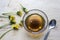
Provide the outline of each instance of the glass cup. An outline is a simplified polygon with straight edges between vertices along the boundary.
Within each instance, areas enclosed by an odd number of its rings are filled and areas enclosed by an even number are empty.
[[[41,37],[44,34],[44,32],[47,29],[47,25],[48,25],[48,18],[47,15],[43,11],[36,9],[29,10],[28,13],[24,15],[24,17],[23,17],[23,24],[24,24],[24,27],[25,29],[31,37],[35,37],[36,38],[36,37]],[[34,21],[36,19],[37,20],[43,18],[43,19],[40,24],[38,24],[38,21]],[[42,26],[43,28],[42,29],[38,29],[39,27],[37,28],[38,25],[40,25],[42,23]],[[29,22],[28,20],[32,20],[32,19],[35,19],[33,21],[36,23],[31,23],[32,21]],[[32,29],[28,25],[30,25],[31,24],[33,26],[34,25],[34,27],[32,27]],[[35,17],[32,17],[33,15],[35,15]],[[40,18],[39,17],[37,17],[39,14]],[[28,18],[31,17],[30,19]],[[37,27],[35,28],[35,26]],[[40,22],[40,20],[39,21]],[[27,20],[28,19],[28,20]],[[43,23],[42,23],[43,22]],[[29,29],[30,28],[30,29]],[[35,29],[34,29],[35,28]],[[36,28],[37,28],[37,29]]]

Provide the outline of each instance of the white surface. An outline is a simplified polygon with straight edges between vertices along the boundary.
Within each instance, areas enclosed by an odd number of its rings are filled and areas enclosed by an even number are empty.
[[[20,10],[20,5],[17,3],[20,3],[28,9],[30,10],[31,9],[39,9],[43,11],[47,14],[49,20],[53,19],[53,18],[57,20],[57,27],[51,31],[50,36],[49,34],[48,40],[60,40],[60,0],[0,0],[0,15],[4,12],[17,12],[15,11]],[[18,34],[15,34],[15,36],[11,36],[14,35],[14,32],[10,31],[12,32],[10,32],[1,40],[41,40],[39,39],[33,39],[29,37],[28,38],[25,34],[24,36],[24,31],[20,31],[22,32],[18,31],[16,33]],[[10,1],[11,1],[9,7],[7,6],[9,2]],[[4,32],[4,31],[2,32],[1,30],[0,35]],[[20,34],[22,36],[17,35]],[[5,30],[6,32],[6,29],[4,29]],[[23,30],[23,29],[22,28],[22,30]],[[6,38],[5,39],[5,37],[6,37]],[[12,39],[10,39],[10,38],[11,38]]]

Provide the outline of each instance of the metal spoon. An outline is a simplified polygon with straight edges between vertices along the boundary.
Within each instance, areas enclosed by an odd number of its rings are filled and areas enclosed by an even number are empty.
[[[51,30],[52,29],[56,27],[56,20],[54,19],[52,19],[49,24],[50,28],[49,26],[49,29],[44,38],[44,40],[48,40],[47,39]]]

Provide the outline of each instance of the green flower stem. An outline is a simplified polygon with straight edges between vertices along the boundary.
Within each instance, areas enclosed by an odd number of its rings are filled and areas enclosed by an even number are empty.
[[[6,15],[7,16],[12,15],[17,15],[21,17],[22,16],[22,12],[21,11],[17,11],[17,13],[16,14],[14,13],[4,13],[1,15]]]
[[[4,24],[6,25],[0,26],[0,29],[9,25],[11,24]]]
[[[2,15],[7,15],[5,16],[13,15],[17,15],[13,13],[2,13]]]
[[[9,25],[16,24],[16,22],[10,21],[10,23],[6,24],[5,24],[2,26],[0,26],[0,29],[5,27]]]
[[[22,8],[22,9],[26,14],[28,12],[26,8],[24,7],[23,6],[23,5],[19,3]]]
[[[19,3],[22,8],[22,9],[25,13],[22,19],[23,20],[25,16],[28,12],[28,11],[23,5]]]
[[[13,29],[11,29],[7,31],[3,34],[2,35],[0,38],[0,40],[9,32]]]
[[[5,16],[4,16],[0,16],[0,18],[9,18]]]
[[[16,15],[21,16],[21,12],[17,11],[18,13],[15,14],[11,13],[4,13],[1,15],[14,15],[18,14]],[[22,8],[22,9],[25,13],[26,15],[28,12],[28,10],[24,7],[23,6],[23,5],[19,3],[19,4]]]

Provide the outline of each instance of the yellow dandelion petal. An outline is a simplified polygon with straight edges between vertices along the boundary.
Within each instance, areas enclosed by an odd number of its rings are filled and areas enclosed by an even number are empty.
[[[17,24],[12,24],[12,28],[14,29],[18,29],[19,27],[19,25]]]

